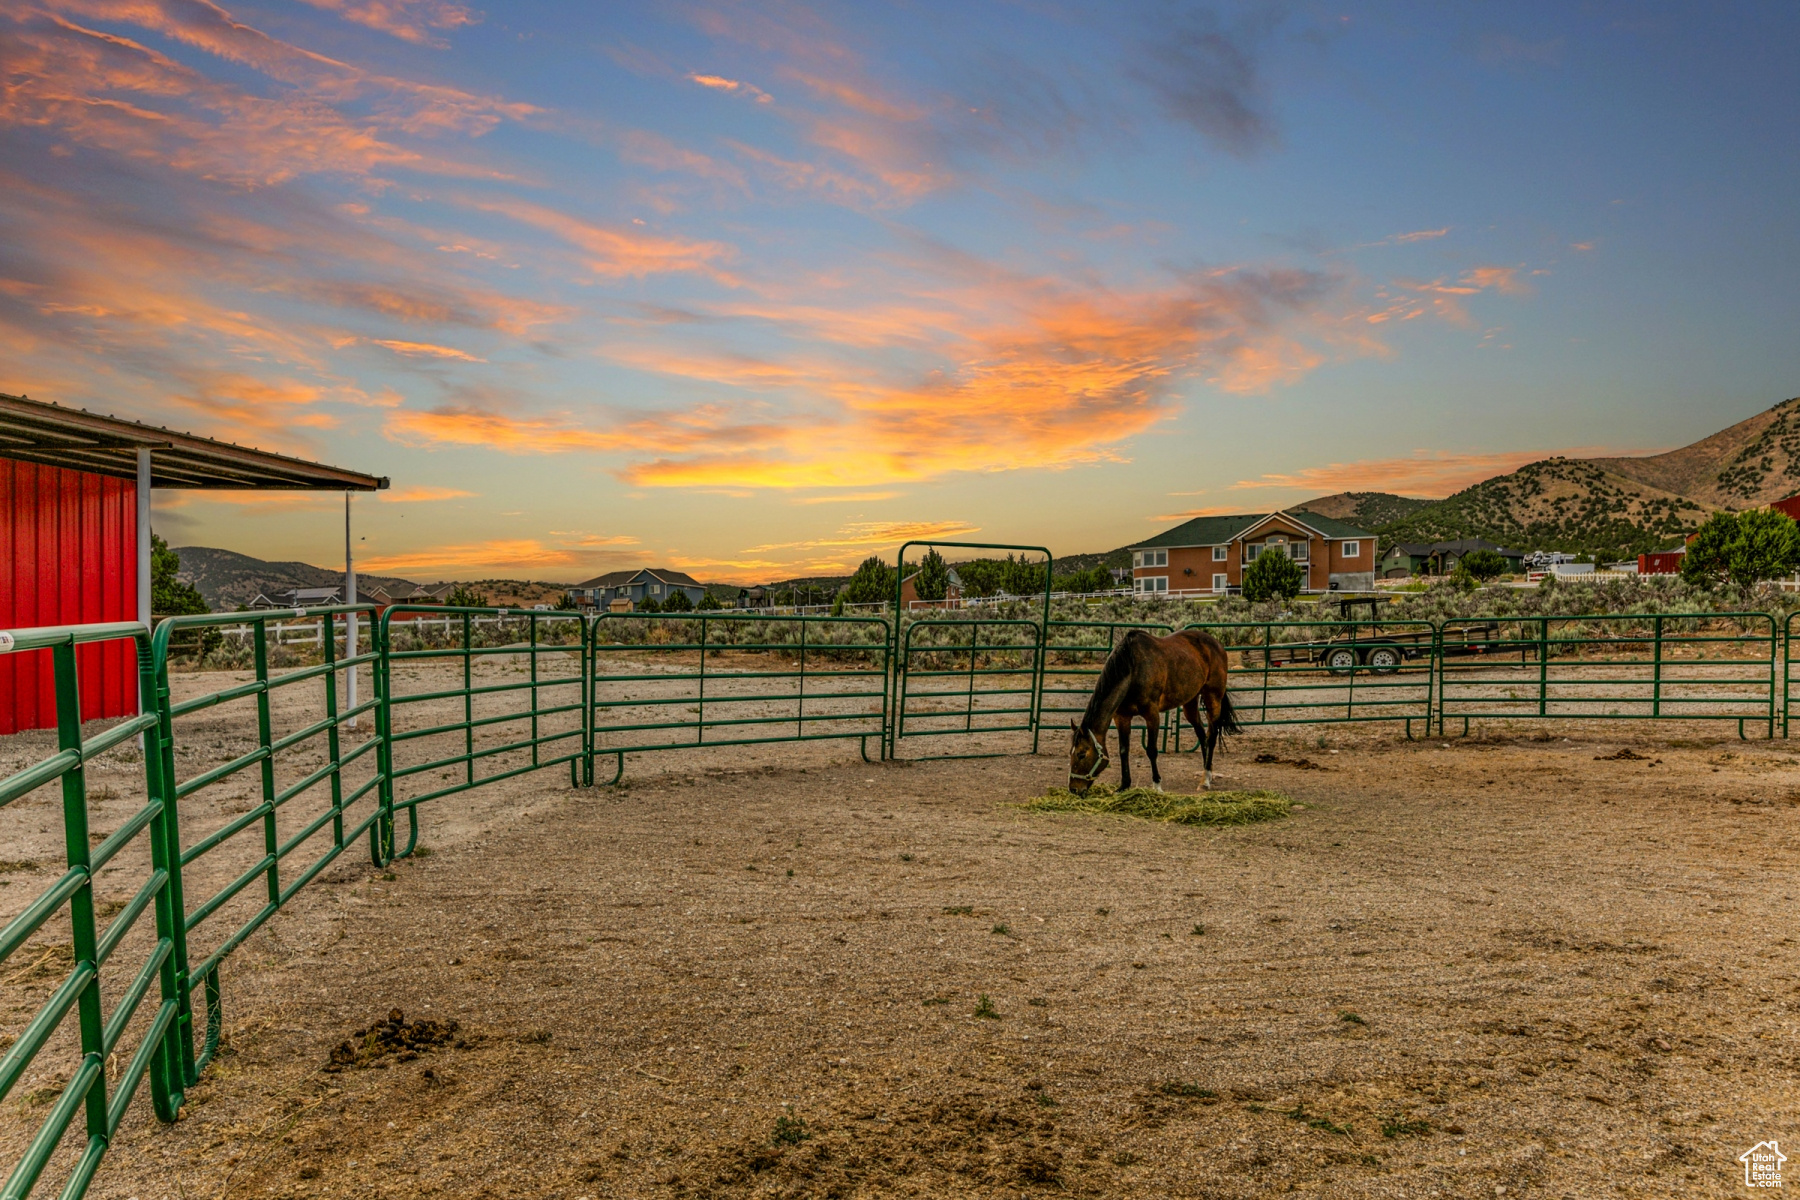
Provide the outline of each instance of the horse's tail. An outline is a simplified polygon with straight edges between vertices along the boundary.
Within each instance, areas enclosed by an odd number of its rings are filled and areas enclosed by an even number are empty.
[[[1242,732],[1242,728],[1237,721],[1234,708],[1229,691],[1225,691],[1221,697],[1219,715],[1215,724],[1221,734],[1233,734]]]

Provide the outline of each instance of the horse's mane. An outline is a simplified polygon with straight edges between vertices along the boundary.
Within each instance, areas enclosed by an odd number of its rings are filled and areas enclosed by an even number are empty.
[[[1082,719],[1082,728],[1097,731],[1103,730],[1113,717],[1133,679],[1136,655],[1132,652],[1133,642],[1150,637],[1143,630],[1130,630],[1108,656]]]

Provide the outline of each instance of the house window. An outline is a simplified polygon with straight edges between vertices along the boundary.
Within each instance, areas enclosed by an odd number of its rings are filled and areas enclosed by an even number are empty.
[[[1360,542],[1356,540],[1347,540],[1342,543],[1342,555],[1346,558],[1355,558],[1360,557]]]
[[[1149,576],[1140,578],[1135,581],[1136,589],[1140,594],[1157,593],[1166,593],[1168,589],[1168,576]]]
[[[1290,556],[1296,563],[1307,563],[1309,559],[1309,542],[1295,542],[1289,544],[1287,548]]]
[[[1255,561],[1262,551],[1264,547],[1259,544],[1246,544],[1244,560],[1247,564]]]
[[[652,584],[648,586],[650,594],[655,595],[661,595],[661,584]]]
[[[1222,592],[1228,590],[1229,586],[1228,575],[1221,573],[1215,573],[1212,577],[1212,589],[1216,592]]]
[[[1217,562],[1224,562],[1228,560],[1228,547],[1222,545],[1212,547],[1212,561]]]
[[[1167,565],[1167,549],[1162,550],[1147,550],[1136,552],[1134,556],[1134,567],[1142,568],[1147,567],[1158,567]]]

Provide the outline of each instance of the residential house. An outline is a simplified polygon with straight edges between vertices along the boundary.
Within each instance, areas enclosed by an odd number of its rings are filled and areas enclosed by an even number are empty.
[[[668,569],[641,569],[611,572],[576,585],[571,591],[580,604],[615,611],[631,611],[643,605],[646,600],[654,600],[660,609],[674,591],[683,591],[692,605],[697,606],[706,594],[705,586],[685,573]]]
[[[1416,575],[1445,575],[1451,573],[1464,556],[1482,550],[1491,551],[1506,560],[1508,573],[1521,573],[1524,569],[1525,554],[1479,538],[1433,543],[1395,543],[1383,551],[1380,562],[1380,573],[1383,578],[1404,578]]]
[[[1365,590],[1374,586],[1375,536],[1346,523],[1308,512],[1280,512],[1199,517],[1131,547],[1133,558],[1133,590],[1140,594],[1223,593],[1240,589],[1245,569],[1265,552],[1286,553],[1302,570],[1304,591]]]
[[[281,593],[284,602],[281,607],[298,608],[323,607],[341,605],[342,589],[336,585],[328,587],[300,588],[290,589]]]

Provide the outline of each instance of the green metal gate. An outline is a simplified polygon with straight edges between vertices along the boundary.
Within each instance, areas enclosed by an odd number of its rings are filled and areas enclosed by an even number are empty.
[[[616,764],[611,783],[623,776],[625,754],[644,751],[822,740],[857,740],[866,761],[870,737],[881,747],[889,694],[889,625],[883,618],[744,615],[706,612],[680,616],[638,613],[606,613],[593,617],[590,628],[589,783],[593,757],[612,756]]]
[[[27,1099],[50,1108],[0,1191],[7,1200],[28,1195],[78,1117],[84,1122],[85,1144],[70,1168],[64,1195],[83,1193],[122,1122],[136,1089],[148,1074],[154,1112],[164,1122],[175,1119],[185,1084],[177,1028],[181,1006],[176,970],[179,909],[172,885],[178,875],[170,842],[175,809],[154,789],[136,812],[94,846],[86,768],[109,752],[129,754],[141,735],[153,735],[157,718],[150,671],[140,669],[142,714],[83,741],[76,646],[123,640],[135,642],[141,667],[149,662],[149,632],[135,622],[18,631],[7,638],[6,653],[48,652],[52,657],[58,720],[55,754],[0,781],[0,810],[54,784],[59,788],[65,870],[0,931],[0,960],[15,983],[39,971],[52,976],[65,968],[57,951],[66,944],[40,937],[55,917],[68,913],[67,972],[0,1057],[0,1099],[8,1098],[44,1054],[55,1059],[49,1085]],[[97,875],[110,864],[138,886],[104,928],[96,911]],[[127,1066],[111,1079],[112,1064],[133,1031],[137,1037]],[[148,1022],[133,1020],[154,987],[156,993]],[[152,914],[151,930],[136,928],[146,911]],[[22,971],[14,955],[33,960]],[[8,816],[23,818],[23,804]]]
[[[1429,621],[1280,621],[1190,624],[1185,628],[1209,631],[1220,640],[1230,659],[1229,689],[1238,722],[1245,726],[1401,721],[1410,739],[1415,721],[1428,733],[1433,709],[1437,631]]]
[[[1777,681],[1779,632],[1773,617],[1765,613],[1723,612],[1715,613],[1569,617],[1527,617],[1496,621],[1447,620],[1441,628],[1439,729],[1449,720],[1462,720],[1465,733],[1472,719],[1518,718],[1734,721],[1741,737],[1746,723],[1764,725],[1773,737],[1780,686]],[[1487,648],[1480,654],[1452,654],[1451,649],[1474,636]]]
[[[546,767],[568,763],[572,785],[580,786],[588,773],[586,718],[587,631],[585,618],[576,612],[395,604],[383,612],[378,630],[382,662],[378,678],[382,718],[382,803],[391,847],[393,814],[404,809],[409,823],[408,843],[395,854],[404,858],[416,848],[419,834],[418,807],[432,800]]]

